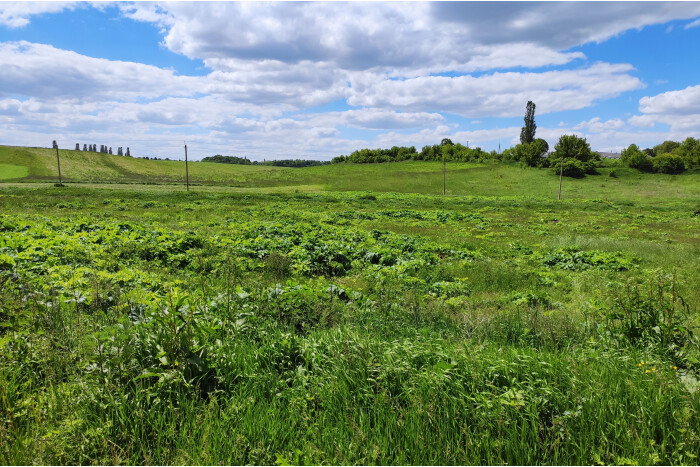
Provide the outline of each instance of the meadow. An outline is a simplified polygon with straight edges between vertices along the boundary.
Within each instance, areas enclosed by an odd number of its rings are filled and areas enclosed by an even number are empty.
[[[654,175],[612,165],[600,169],[601,175],[564,181],[563,201],[556,201],[558,178],[546,170],[499,164],[449,164],[447,196],[442,196],[442,164],[425,162],[362,165],[342,164],[301,169],[190,164],[194,186],[186,193],[179,177],[183,162],[143,160],[112,156],[105,167],[85,153],[66,151],[63,188],[56,187],[49,150],[0,147],[0,390],[0,464],[697,464],[700,460],[700,349],[698,342],[700,283],[700,174]]]

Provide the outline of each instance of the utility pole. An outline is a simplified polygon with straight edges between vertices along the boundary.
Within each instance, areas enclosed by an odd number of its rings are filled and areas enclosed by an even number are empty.
[[[564,158],[562,155],[560,170],[560,180],[559,187],[558,200],[561,200],[561,190],[562,186],[563,170],[563,162]]]
[[[57,142],[54,139],[53,143],[53,147],[56,151],[57,159],[58,170],[59,180],[59,186],[62,186],[62,180],[60,164],[59,150]]]
[[[186,141],[184,147],[185,151],[185,155],[186,171],[186,190],[189,191],[189,184],[188,165],[187,148]]]

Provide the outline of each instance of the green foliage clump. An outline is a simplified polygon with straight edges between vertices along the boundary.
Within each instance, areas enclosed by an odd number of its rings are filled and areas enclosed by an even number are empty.
[[[654,156],[655,155],[670,153],[673,153],[676,149],[680,147],[681,143],[673,141],[669,141],[667,140],[660,144],[653,147]]]
[[[545,139],[538,138],[528,143],[522,143],[517,145],[509,150],[506,156],[509,159],[526,163],[529,167],[541,167],[549,162],[544,156],[546,156],[549,150],[549,146]]]
[[[389,149],[366,149],[356,150],[348,156],[342,155],[332,159],[331,163],[338,163],[347,162],[360,164],[373,163],[398,162],[411,160],[416,161],[441,161],[456,162],[468,162],[481,161],[496,157],[496,153],[488,153],[479,148],[469,148],[459,143],[454,143],[446,137],[439,145],[432,145],[424,146],[421,151],[417,152],[415,147],[401,147],[395,146]]]
[[[210,156],[202,158],[201,162],[210,162],[230,164],[247,165],[251,165],[252,163],[247,157],[229,156],[225,156],[218,154],[214,156]]]
[[[684,172],[686,169],[684,161],[682,157],[674,154],[662,154],[654,157],[652,164],[654,172],[669,174],[678,174]]]
[[[653,172],[653,164],[652,159],[644,152],[640,150],[637,145],[633,144],[621,152],[621,161],[630,167],[637,169],[643,172]]]
[[[679,147],[674,150],[673,153],[683,158],[686,165],[695,169],[700,169],[700,140],[695,138],[689,137],[680,144]]]
[[[696,366],[700,364],[698,347],[688,304],[678,293],[675,275],[657,275],[646,281],[633,281],[627,284],[623,291],[617,295],[613,306],[605,316],[611,321],[610,328],[620,337],[635,345],[652,347],[658,353],[665,354],[679,365],[687,365]]]
[[[549,267],[555,267],[565,270],[578,271],[590,269],[599,269],[617,271],[627,271],[634,267],[640,261],[635,258],[629,258],[620,253],[610,253],[598,251],[582,251],[573,247],[566,247],[553,252],[543,257],[542,262]]]
[[[549,165],[553,168],[553,172],[558,174],[562,169],[562,160],[563,162],[563,175],[578,178],[584,177],[587,174],[596,174],[596,162],[600,160],[600,156],[596,153],[592,151],[589,144],[585,138],[581,138],[575,135],[562,135],[555,146],[554,152],[549,156]]]

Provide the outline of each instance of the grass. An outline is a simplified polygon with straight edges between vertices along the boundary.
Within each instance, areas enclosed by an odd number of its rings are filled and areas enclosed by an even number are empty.
[[[22,166],[9,164],[0,164],[0,179],[7,180],[23,178],[27,177],[28,173],[28,169],[26,166]]]
[[[329,191],[360,191],[436,194],[442,194],[442,164],[438,162],[411,162],[357,165],[353,164],[337,164],[300,169],[265,166],[249,166],[195,162],[189,164],[190,182],[196,185],[233,187],[240,189],[318,190]],[[677,175],[645,174],[629,168],[609,167],[600,170],[601,175],[579,179],[566,179],[562,195],[567,199],[601,199],[628,203],[643,202],[652,204],[657,198],[666,204],[669,200],[688,201],[698,210],[697,201],[700,197],[699,175],[695,173]],[[558,178],[545,169],[523,168],[515,165],[460,163],[448,164],[447,193],[452,196],[524,196],[555,199],[558,189]],[[155,161],[70,150],[61,150],[63,180],[71,183],[106,184],[184,184],[184,161]],[[29,175],[13,182],[58,181],[55,152],[49,149],[0,146],[0,164],[10,164],[27,168]],[[607,176],[612,169],[617,173],[617,179]]]
[[[418,163],[328,166],[298,169],[216,166],[219,177],[186,193],[181,185],[125,183],[168,177],[165,163],[115,157],[128,165],[112,183],[69,182],[63,189],[41,182],[39,164],[28,165],[29,177],[0,187],[0,464],[647,464],[697,465],[700,454],[700,354],[697,340],[700,293],[700,225],[697,174],[678,176],[641,175],[616,167],[617,180],[603,175],[565,182],[564,201],[553,199],[556,177],[548,172],[511,166],[462,164],[452,174],[453,195],[441,196],[440,164]],[[4,149],[2,165],[43,157],[27,149]],[[229,175],[241,186],[227,186]]]

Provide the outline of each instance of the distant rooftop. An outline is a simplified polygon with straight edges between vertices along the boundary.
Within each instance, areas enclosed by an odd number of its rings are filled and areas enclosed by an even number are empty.
[[[618,159],[621,157],[620,153],[606,152],[600,151],[596,151],[601,157],[606,158],[614,159]]]
[[[597,151],[593,151],[598,153],[601,157],[605,158],[616,159],[620,159],[621,155],[620,153],[609,152]],[[553,151],[548,151],[543,157],[548,157],[553,154]]]

